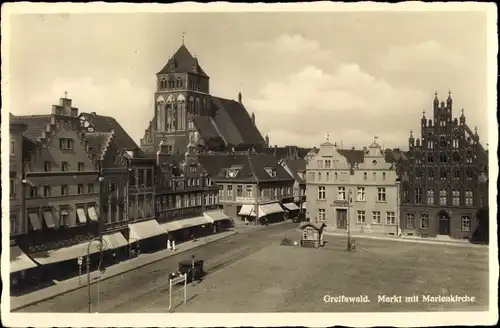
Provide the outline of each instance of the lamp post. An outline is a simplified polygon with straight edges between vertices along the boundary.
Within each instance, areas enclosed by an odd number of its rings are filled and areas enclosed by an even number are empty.
[[[347,243],[347,251],[351,251],[351,246],[352,242],[351,237],[351,225],[350,221],[352,200],[352,189],[349,189],[348,194],[348,201],[347,220],[347,230],[348,234]]]
[[[101,263],[102,261],[104,247],[102,236],[98,236],[100,237],[93,238],[88,244],[87,249],[87,259],[86,264],[87,270],[87,274],[88,296],[88,311],[90,314],[92,310],[91,307],[91,297],[90,278],[90,250],[91,244],[95,241],[99,241],[99,243],[98,248],[100,252],[100,260],[98,264],[98,270],[100,270]]]
[[[399,233],[400,227],[400,185],[400,180],[398,177],[396,180],[396,193],[397,191],[396,200],[396,234],[399,238],[400,235]]]

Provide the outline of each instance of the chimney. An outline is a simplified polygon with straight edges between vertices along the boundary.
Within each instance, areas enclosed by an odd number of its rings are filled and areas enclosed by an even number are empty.
[[[238,102],[241,103],[242,103],[242,95],[240,91],[238,94]]]
[[[252,124],[255,125],[255,115],[256,114],[252,113],[251,117],[252,121]],[[241,99],[240,102],[241,104]]]
[[[91,112],[91,115],[96,116],[96,112]]]

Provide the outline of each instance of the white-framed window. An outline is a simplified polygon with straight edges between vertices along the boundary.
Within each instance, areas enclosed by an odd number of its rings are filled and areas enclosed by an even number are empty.
[[[182,208],[182,200],[181,195],[176,195],[176,208]]]
[[[338,187],[337,190],[337,199],[340,200],[346,200],[346,188],[344,187]]]
[[[468,206],[473,206],[473,191],[471,190],[466,190],[465,193],[465,205]]]
[[[246,197],[248,198],[252,197],[253,191],[252,193],[253,189],[252,185],[247,185],[246,188]]]
[[[452,205],[455,206],[459,206],[460,204],[460,191],[457,189],[453,189],[452,192]]]
[[[420,228],[423,229],[428,229],[430,225],[429,219],[429,215],[426,213],[421,213],[420,216]]]
[[[447,203],[447,190],[445,189],[441,189],[440,192],[440,205],[446,205]]]
[[[363,210],[358,210],[357,213],[357,223],[365,223],[366,221],[366,212]]]
[[[387,211],[386,214],[386,224],[391,225],[397,224],[396,223],[395,212],[391,211]]]
[[[380,202],[386,202],[386,188],[377,188],[377,200]]]
[[[325,221],[326,219],[326,210],[324,209],[319,208],[318,210],[318,214],[317,219],[319,221]]]
[[[228,198],[232,198],[233,196],[233,186],[231,185],[227,185],[227,196]]]
[[[372,180],[375,181],[376,181],[376,172],[373,172],[372,175]]]
[[[357,201],[365,201],[366,199],[366,191],[365,187],[357,187]]]
[[[328,181],[329,183],[330,179],[330,173],[328,172],[326,172],[326,181]]]
[[[319,168],[323,168],[323,161],[321,160],[317,160],[317,167]]]
[[[470,216],[466,215],[463,215],[461,218],[461,228],[462,232],[470,232],[471,230],[471,220]]]
[[[10,155],[15,155],[15,136],[11,135],[10,138]]]
[[[458,149],[459,147],[459,140],[458,138],[454,138],[453,141],[453,147],[454,149]]]
[[[427,204],[429,205],[433,205],[435,201],[435,199],[434,190],[432,189],[428,189],[427,192]]]
[[[332,164],[331,160],[325,160],[325,168],[330,169],[331,167],[331,162]]]
[[[219,188],[219,197],[222,198],[223,198],[224,192],[224,185],[220,185]]]
[[[322,181],[322,176],[321,172],[318,172],[318,181]]]
[[[237,185],[237,193],[236,197],[242,197],[243,195],[243,186],[241,185]]]
[[[336,171],[334,174],[334,180],[337,181],[338,179],[338,174]]]
[[[405,218],[406,228],[410,229],[414,229],[415,227],[415,215],[412,213],[406,213],[406,214]]]
[[[423,196],[423,192],[422,188],[418,187],[415,190],[415,204],[422,204]]]
[[[382,180],[386,180],[386,174],[384,171],[382,174]]]
[[[372,223],[375,224],[380,224],[381,222],[381,215],[380,211],[373,211],[372,214]]]
[[[273,195],[274,199],[277,199],[278,195],[278,188],[273,188]]]
[[[318,189],[318,199],[323,200],[327,199],[326,198],[326,187],[324,186],[319,186]]]

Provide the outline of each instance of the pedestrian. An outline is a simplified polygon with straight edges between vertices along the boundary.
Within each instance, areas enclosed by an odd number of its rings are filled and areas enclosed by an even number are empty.
[[[397,234],[398,232],[398,237],[401,237],[402,232],[400,227],[398,227],[398,231]]]
[[[176,251],[176,245],[175,240],[172,240],[172,250],[175,251]]]
[[[172,246],[171,241],[169,238],[167,241],[167,251],[171,251],[172,250]]]

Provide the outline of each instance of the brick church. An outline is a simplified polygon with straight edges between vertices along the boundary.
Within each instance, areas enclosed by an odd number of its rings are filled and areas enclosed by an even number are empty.
[[[154,95],[155,106],[152,119],[140,143],[141,149],[147,154],[155,154],[159,149],[160,141],[171,154],[183,154],[187,152],[188,145],[195,146],[201,152],[237,151],[253,149],[259,152],[268,148],[268,138],[263,138],[256,125],[254,113],[250,116],[243,104],[241,92],[237,101],[218,97],[210,95],[210,79],[200,65],[197,58],[191,54],[183,43],[175,54],[157,74],[157,89]]]

